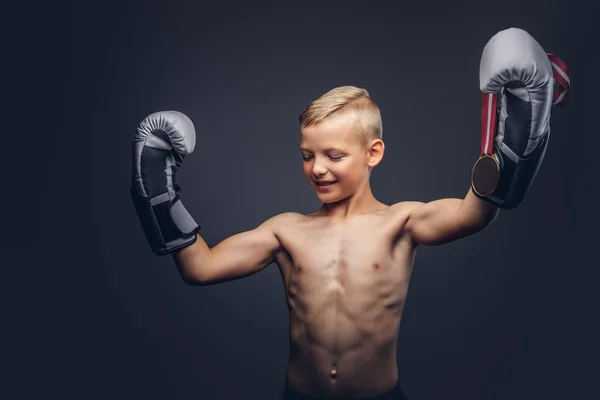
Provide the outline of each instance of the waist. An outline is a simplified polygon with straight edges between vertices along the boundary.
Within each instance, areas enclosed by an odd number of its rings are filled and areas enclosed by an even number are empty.
[[[353,396],[366,397],[375,396],[390,390],[398,383],[398,372],[395,351],[382,354],[375,354],[361,351],[353,352],[335,357],[330,354],[320,354],[316,356],[312,353],[308,355],[290,353],[286,374],[286,385],[300,392],[318,397],[327,397]]]
[[[372,391],[358,390],[351,391],[347,390],[312,391],[312,392],[300,387],[295,386],[290,382],[286,382],[283,395],[283,400],[322,400],[331,399],[342,400],[346,399],[375,400],[408,400],[402,390],[397,379],[395,383],[389,389],[385,389]]]

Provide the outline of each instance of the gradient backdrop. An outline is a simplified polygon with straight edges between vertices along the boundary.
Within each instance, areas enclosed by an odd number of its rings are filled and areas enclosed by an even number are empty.
[[[481,400],[592,399],[597,388],[597,227],[596,118],[598,78],[597,7],[582,1],[398,2],[394,5],[333,3],[205,4],[190,1],[100,2],[81,1],[70,3],[22,3],[6,6],[3,17],[5,100],[10,104],[5,115],[1,272],[2,312],[2,397],[8,399],[277,399],[283,389],[288,337],[287,314],[283,285],[275,264],[245,279],[209,287],[189,287],[182,281],[170,257],[159,258],[150,252],[129,197],[131,136],[138,123],[151,112],[167,109],[181,110],[194,120],[198,137],[195,154],[187,158],[178,176],[186,206],[203,226],[203,236],[211,246],[235,233],[253,228],[272,215],[286,211],[310,212],[320,205],[301,173],[298,116],[311,101],[337,85],[356,85],[368,89],[380,106],[384,122],[385,158],[372,175],[373,194],[384,203],[464,196],[469,188],[469,174],[479,151],[481,98],[478,86],[479,57],[486,42],[497,31],[513,26],[528,30],[548,51],[558,54],[572,70],[571,100],[566,107],[553,110],[551,139],[544,163],[521,208],[502,214],[494,224],[478,235],[438,247],[422,247],[418,252],[399,337],[398,364],[402,387],[411,400],[442,399]]]

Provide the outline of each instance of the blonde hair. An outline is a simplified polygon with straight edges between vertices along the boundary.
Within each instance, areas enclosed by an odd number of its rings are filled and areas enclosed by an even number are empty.
[[[299,121],[302,129],[316,125],[332,115],[341,116],[347,116],[352,119],[355,125],[363,143],[366,144],[369,140],[382,138],[382,121],[379,108],[366,89],[350,86],[343,86],[335,88],[324,94],[307,106],[303,113],[299,116]]]

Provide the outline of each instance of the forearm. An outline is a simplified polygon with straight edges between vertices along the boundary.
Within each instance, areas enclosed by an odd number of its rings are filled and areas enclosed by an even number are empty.
[[[479,198],[470,190],[469,190],[457,209],[461,222],[476,231],[484,229],[495,220],[499,212],[498,207],[484,200]]]
[[[197,239],[193,244],[173,253],[173,258],[183,278],[187,282],[196,282],[200,281],[204,271],[208,271],[210,265],[211,253],[211,249],[199,234],[197,234]]]

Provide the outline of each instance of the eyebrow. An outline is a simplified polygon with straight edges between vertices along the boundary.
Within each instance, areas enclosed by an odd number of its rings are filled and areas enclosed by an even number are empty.
[[[338,148],[332,147],[326,149],[324,149],[323,152],[330,152],[335,151],[340,152],[344,152],[344,150]],[[306,148],[302,147],[300,147],[300,150],[303,151],[312,152],[312,151]]]

